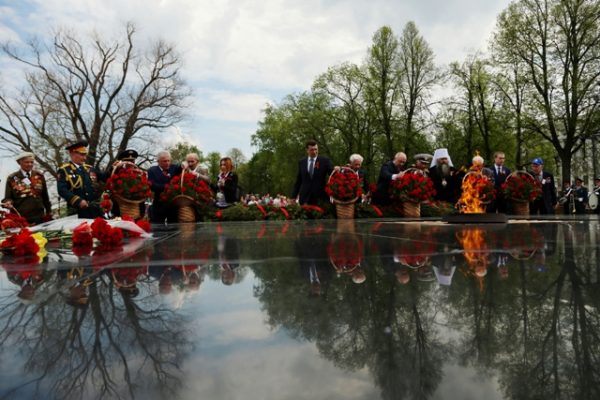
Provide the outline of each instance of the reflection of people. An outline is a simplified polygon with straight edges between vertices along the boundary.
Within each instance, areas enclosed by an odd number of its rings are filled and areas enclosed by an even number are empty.
[[[554,214],[554,209],[557,203],[556,189],[553,175],[551,173],[544,171],[544,161],[540,158],[534,158],[531,163],[531,175],[542,185],[542,196],[530,203],[530,215],[543,214]]]
[[[400,176],[400,172],[404,170],[406,166],[407,158],[406,154],[402,152],[398,152],[393,159],[383,164],[380,171],[377,183],[377,189],[373,197],[373,203],[379,205],[386,205],[390,203],[389,190],[391,182]]]
[[[79,218],[95,218],[101,216],[102,212],[99,203],[101,193],[100,188],[100,180],[106,181],[106,176],[100,173],[93,167],[85,163],[87,155],[87,142],[80,141],[70,145],[66,148],[69,152],[70,162],[62,165],[58,170],[57,183],[58,194],[67,201],[69,214],[77,214]]]
[[[217,237],[217,252],[221,274],[221,280],[224,285],[231,285],[235,282],[236,274],[236,270],[240,267],[239,262],[240,249],[238,240],[221,234]]]
[[[326,247],[326,240],[309,229],[306,229],[295,242],[295,251],[299,261],[300,273],[304,281],[309,283],[309,296],[318,296],[326,294],[326,290],[331,279],[332,271],[328,262]]]
[[[217,202],[220,203],[231,204],[239,201],[239,197],[238,177],[234,170],[233,162],[230,157],[225,157],[220,160],[220,172],[217,178],[216,190],[217,192]]]
[[[429,171],[429,176],[433,181],[436,192],[435,199],[438,200],[455,204],[460,196],[461,180],[457,172],[454,168],[453,164],[447,149],[443,148],[435,150]]]
[[[313,140],[309,140],[306,144],[307,157],[298,162],[298,171],[292,194],[292,199],[297,199],[300,204],[308,204],[315,205],[319,202],[327,202],[328,198],[325,189],[328,177],[333,170],[333,166],[329,158],[318,155],[319,150],[317,142]]]
[[[29,152],[25,152],[18,155],[15,159],[21,168],[7,177],[5,192],[5,199],[1,202],[8,207],[13,206],[22,217],[26,218],[29,224],[37,224],[50,217],[51,213],[51,206],[46,183],[43,173],[34,169],[34,154]]]
[[[169,222],[177,222],[177,217],[175,208],[169,208],[169,205],[164,203],[160,200],[160,196],[171,179],[181,173],[181,166],[172,164],[171,156],[168,151],[160,151],[157,156],[157,165],[153,166],[148,169],[148,178],[151,183],[151,189],[154,194],[154,198],[151,210],[151,222],[164,224],[166,219]]]

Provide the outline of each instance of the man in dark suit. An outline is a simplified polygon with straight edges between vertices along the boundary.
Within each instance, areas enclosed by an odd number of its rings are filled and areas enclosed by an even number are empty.
[[[496,199],[489,206],[487,211],[493,213],[508,213],[508,204],[507,200],[502,193],[501,187],[504,183],[511,172],[511,170],[504,165],[505,161],[505,153],[498,151],[494,153],[494,165],[489,168],[493,174],[494,185],[496,192]]]
[[[325,191],[325,187],[329,176],[333,170],[333,166],[330,160],[326,157],[318,155],[318,144],[313,140],[309,140],[306,144],[307,157],[299,161],[298,166],[298,172],[292,195],[292,199],[298,198],[299,205],[308,204],[316,205],[318,202],[327,201],[328,197]]]
[[[148,178],[151,183],[151,189],[154,194],[154,197],[150,214],[152,223],[157,223],[164,224],[166,219],[170,222],[177,222],[175,207],[171,207],[160,200],[160,194],[164,191],[165,187],[173,177],[181,174],[181,166],[177,165],[171,163],[171,154],[167,151],[163,151],[158,154],[157,166],[153,166],[148,169]]]
[[[379,205],[387,205],[391,202],[389,192],[389,188],[392,181],[398,178],[401,171],[405,170],[407,159],[406,153],[398,152],[393,159],[383,164],[381,168],[377,183],[377,189],[372,198],[373,203]]]
[[[543,158],[534,158],[531,163],[531,170],[530,174],[542,185],[542,196],[530,203],[530,215],[543,214],[554,214],[554,209],[557,203],[557,197],[554,177],[552,174],[543,170],[544,166]]]

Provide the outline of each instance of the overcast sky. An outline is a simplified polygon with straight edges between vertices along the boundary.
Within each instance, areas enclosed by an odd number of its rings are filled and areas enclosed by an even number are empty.
[[[309,89],[314,78],[329,67],[346,61],[360,63],[365,57],[375,31],[383,25],[390,25],[398,37],[407,22],[412,20],[433,49],[438,65],[463,60],[465,55],[476,50],[485,50],[498,13],[509,4],[509,0],[396,0],[304,1],[276,0],[0,0],[0,40],[22,43],[34,35],[47,37],[53,27],[69,27],[83,33],[95,30],[101,33],[110,33],[122,28],[125,21],[133,21],[137,26],[140,40],[162,38],[176,45],[184,61],[184,76],[195,92],[189,119],[167,135],[166,143],[184,138],[199,146],[202,151],[219,151],[223,153],[233,147],[239,147],[248,157],[253,153],[249,138],[255,131],[265,104],[280,102],[285,95]],[[21,67],[0,56],[0,85],[17,84],[22,80]],[[1,159],[0,171],[14,168],[13,160]]]

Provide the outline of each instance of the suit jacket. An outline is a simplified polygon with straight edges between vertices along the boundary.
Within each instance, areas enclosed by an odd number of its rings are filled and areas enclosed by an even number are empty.
[[[308,171],[308,157],[301,159],[298,164],[298,173],[292,194],[292,198],[299,196],[299,204],[316,204],[320,201],[327,201],[328,197],[325,191],[327,180],[333,170],[333,166],[331,162],[327,157],[321,156],[317,156],[314,165],[312,178]]]
[[[502,193],[501,187],[505,182],[508,176],[512,172],[508,167],[503,166],[500,174],[496,169],[496,165],[492,164],[488,169],[491,173],[491,174],[496,192],[496,196],[495,200],[490,203],[487,208],[487,212],[491,212],[492,213],[497,211],[503,213],[509,212],[509,204]]]
[[[160,195],[164,190],[165,187],[173,177],[181,174],[182,170],[180,165],[171,164],[168,170],[168,175],[165,175],[162,170],[158,165],[150,167],[148,170],[148,179],[151,183],[151,189],[154,194],[154,202],[160,201]]]
[[[554,207],[557,203],[557,197],[555,184],[555,180],[552,174],[543,170],[542,175],[542,196],[530,204],[530,212],[532,215],[537,214],[554,214]],[[538,177],[532,174],[537,181]]]
[[[392,161],[388,161],[382,165],[379,175],[377,183],[377,188],[376,192],[373,196],[373,203],[381,205],[386,205],[390,203],[389,189],[392,179],[392,175],[397,174],[401,172],[401,168],[397,167]]]
[[[508,168],[504,166],[502,168],[502,173],[499,174],[496,169],[496,165],[493,165],[488,168],[493,172],[493,174],[494,184],[497,191],[499,191],[501,186],[506,180],[506,179],[511,172],[512,171]]]

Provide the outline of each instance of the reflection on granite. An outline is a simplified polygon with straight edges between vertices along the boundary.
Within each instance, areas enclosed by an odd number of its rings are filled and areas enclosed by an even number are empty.
[[[117,249],[96,249],[75,254],[58,243],[47,246],[48,256],[39,264],[20,264],[6,256],[1,258],[0,295],[0,398],[146,398],[150,399],[321,398],[443,399],[456,398],[600,398],[599,225],[597,218],[583,221],[526,221],[490,226],[447,225],[432,221],[413,223],[346,221],[268,222],[188,225],[163,231],[156,229],[153,240],[132,239]]]

